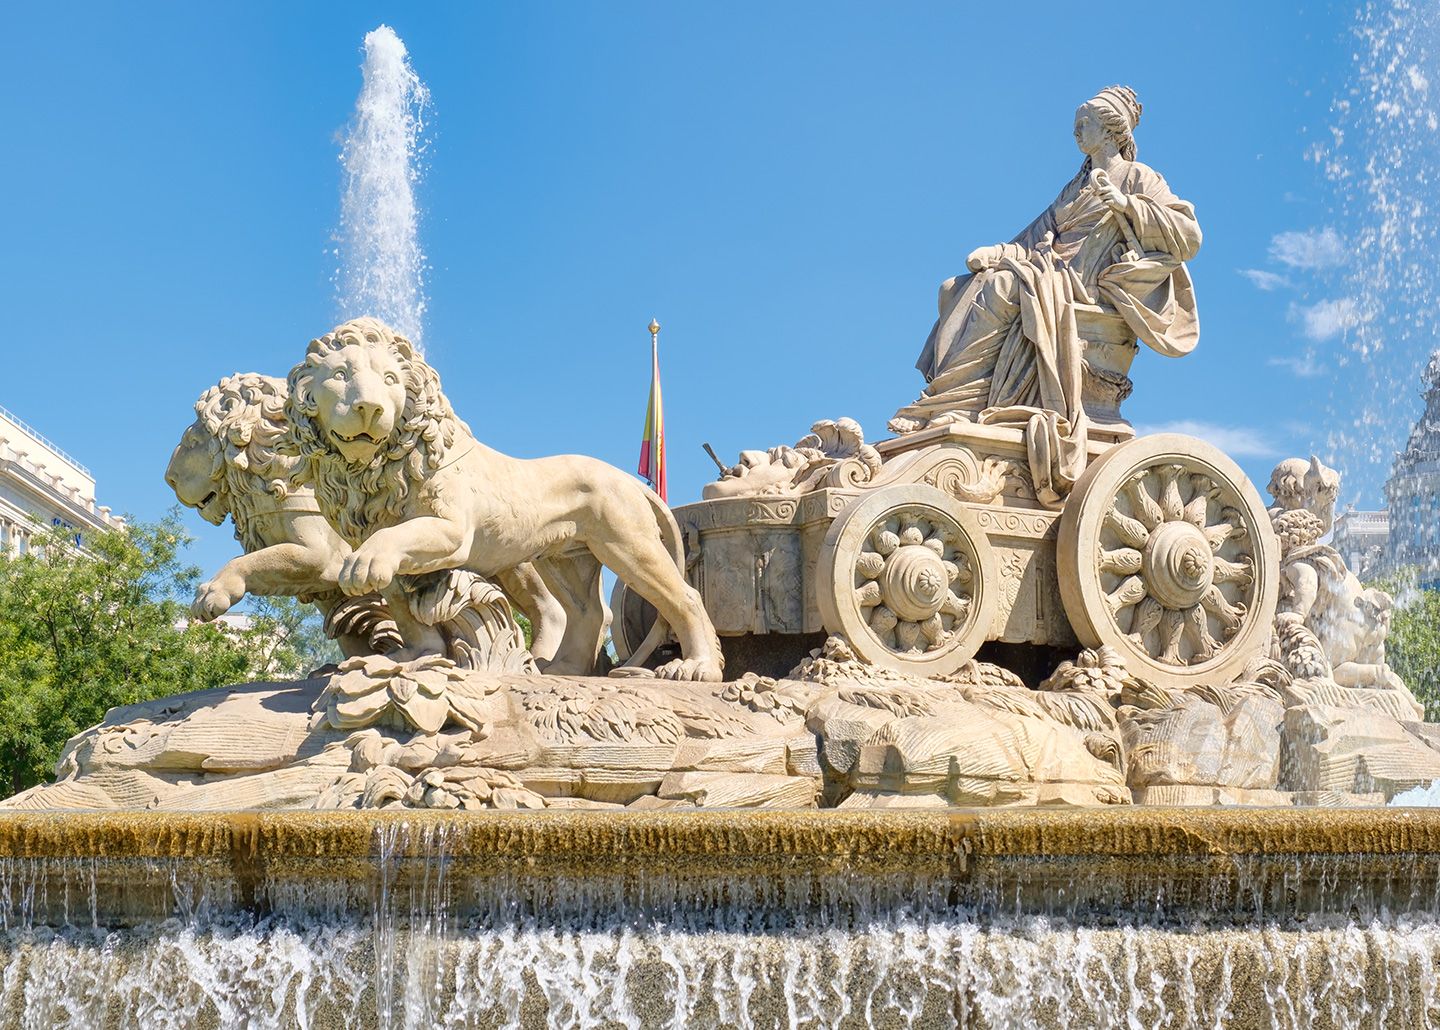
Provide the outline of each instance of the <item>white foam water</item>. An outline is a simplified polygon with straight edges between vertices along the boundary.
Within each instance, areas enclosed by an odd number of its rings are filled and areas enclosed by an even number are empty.
[[[370,878],[345,885],[309,865],[247,889],[215,867],[191,868],[186,860],[130,860],[126,891],[147,894],[171,915],[107,922],[95,859],[4,859],[0,864],[0,1030],[372,1028],[379,1030],[611,1030],[987,1028],[1337,1028],[1428,1027],[1440,1020],[1440,933],[1433,856],[1403,855],[1377,881],[1339,856],[1311,855],[1280,862],[1280,882],[1239,856],[1134,881],[1134,896],[1074,904],[1095,878],[1079,868],[1051,904],[1021,905],[1025,875],[970,895],[945,878],[886,882],[867,876],[777,878],[766,887],[659,875],[633,898],[610,876],[530,878],[457,874],[454,826],[399,822],[373,829]],[[1228,862],[1236,882],[1162,920],[1160,901],[1195,876],[1218,882]],[[1412,884],[1401,873],[1430,869]]]
[[[1078,927],[1039,918],[990,925],[954,915],[943,918],[899,918],[846,929],[746,934],[688,931],[653,925],[574,928],[520,925],[460,927],[446,942],[411,929],[390,938],[391,955],[371,927],[288,920],[196,926],[175,922],[128,931],[32,930],[0,937],[0,1025],[7,1027],[140,1028],[423,1027],[583,1030],[659,1028],[989,1028],[1240,1027],[1311,1028],[1425,1027],[1440,1017],[1440,931],[1433,923],[1212,929],[1204,933],[1130,926]],[[375,971],[391,960],[399,977],[394,995],[376,993]]]
[[[379,317],[420,347],[426,303],[424,291],[425,257],[419,244],[416,188],[421,180],[426,149],[426,118],[430,103],[430,93],[410,64],[405,44],[389,26],[382,25],[364,37],[363,86],[356,103],[355,117],[340,155],[345,174],[335,276],[340,319],[369,315]]]

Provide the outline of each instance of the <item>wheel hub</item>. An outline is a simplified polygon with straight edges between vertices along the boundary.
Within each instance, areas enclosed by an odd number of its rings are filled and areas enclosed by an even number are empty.
[[[946,596],[950,581],[941,558],[932,548],[918,544],[908,544],[899,547],[886,558],[884,571],[880,580],[885,605],[902,619],[913,622],[923,622],[939,612]]]
[[[1208,541],[1198,528],[1188,522],[1176,521],[1163,523],[1153,531],[1143,550],[1143,575],[1148,592],[1166,608],[1177,610],[1186,609],[1198,603],[1212,585],[1214,568],[1212,553]]]

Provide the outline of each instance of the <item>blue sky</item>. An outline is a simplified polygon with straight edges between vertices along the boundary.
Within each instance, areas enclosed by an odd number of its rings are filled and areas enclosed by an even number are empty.
[[[401,35],[435,102],[420,234],[431,264],[426,349],[458,411],[485,442],[519,456],[578,451],[634,468],[648,393],[648,320],[660,319],[673,504],[695,499],[714,468],[699,446],[708,440],[727,461],[739,450],[795,442],[816,419],[853,416],[877,439],[888,417],[923,387],[913,364],[935,315],[935,291],[974,247],[1009,239],[1045,207],[1080,164],[1070,131],[1074,108],[1104,85],[1128,83],[1144,103],[1138,154],[1196,207],[1206,239],[1193,265],[1203,334],[1195,353],[1177,361],[1142,350],[1125,414],[1146,428],[1184,423],[1229,450],[1261,487],[1277,459],[1327,448],[1334,409],[1371,370],[1342,362],[1354,342],[1343,277],[1357,246],[1314,149],[1333,146],[1331,103],[1357,73],[1352,7],[1244,2],[1153,6],[1118,22],[1094,4],[661,3],[352,4],[23,5],[7,12],[12,43],[0,68],[0,130],[9,144],[0,167],[0,282],[6,315],[0,401],[95,470],[101,503],[151,519],[173,502],[161,474],[198,393],[224,375],[249,369],[282,376],[336,316],[328,247],[339,217],[339,142],[354,109],[364,33],[385,22]],[[1413,385],[1384,383],[1373,437],[1399,447],[1418,403]],[[191,518],[199,561],[210,570],[237,550],[228,533]],[[1412,340],[1389,349],[1404,375],[1418,370],[1428,346]]]

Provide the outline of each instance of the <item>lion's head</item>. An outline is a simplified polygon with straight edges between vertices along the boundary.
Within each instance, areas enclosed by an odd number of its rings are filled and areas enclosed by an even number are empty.
[[[287,495],[292,462],[278,455],[274,447],[286,429],[284,411],[287,389],[285,381],[251,372],[229,376],[202,394],[195,404],[196,420],[184,433],[170,460],[164,477],[182,504],[197,509],[206,520],[219,526],[228,514],[234,518],[237,537],[248,552],[262,545],[250,532],[250,518],[261,506],[270,507]]]
[[[443,463],[446,452],[458,439],[469,437],[469,430],[455,415],[441,391],[438,374],[417,355],[411,343],[378,320],[366,317],[347,322],[309,344],[304,361],[290,371],[286,416],[291,426],[283,450],[296,453],[308,464],[305,476],[314,488],[323,511],[342,536],[355,546],[375,529],[401,518],[410,487]]]

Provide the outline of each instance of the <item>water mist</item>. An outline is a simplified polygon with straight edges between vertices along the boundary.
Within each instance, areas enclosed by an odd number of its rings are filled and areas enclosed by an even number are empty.
[[[1366,508],[1381,500],[1380,489],[1417,413],[1421,375],[1440,341],[1435,270],[1440,264],[1440,206],[1435,193],[1440,160],[1440,14],[1434,4],[1397,0],[1361,6],[1353,29],[1354,69],[1333,103],[1328,140],[1312,152],[1333,189],[1328,225],[1317,238],[1335,243],[1330,274],[1322,276],[1330,296],[1305,311],[1344,330],[1333,354],[1337,374],[1325,415],[1330,460],[1341,472],[1346,494],[1341,500]]]

